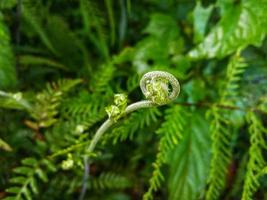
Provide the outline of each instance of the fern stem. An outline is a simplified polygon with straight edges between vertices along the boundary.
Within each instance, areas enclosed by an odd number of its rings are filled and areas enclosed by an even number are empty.
[[[132,104],[126,107],[126,108],[123,112],[119,117],[119,119],[132,112],[139,109],[146,108],[154,107],[167,104],[174,100],[179,94],[180,90],[180,86],[178,80],[171,74],[167,72],[159,71],[152,71],[154,72],[149,72],[144,75],[140,81],[140,87],[143,93],[148,100],[143,100]],[[87,182],[89,175],[90,161],[88,155],[92,154],[94,150],[96,145],[102,136],[112,125],[116,123],[115,117],[118,117],[118,116],[111,116],[100,126],[86,150],[86,154],[84,157],[84,174],[83,179],[82,190],[79,199],[83,200],[85,196],[87,187]],[[170,93],[169,84],[172,88]]]
[[[116,123],[115,121],[110,118],[106,120],[97,131],[92,140],[90,144],[87,149],[87,154],[89,154],[93,153],[95,147],[98,142],[102,136],[110,127]],[[90,165],[88,155],[85,155],[84,160],[84,172],[82,188],[81,194],[79,198],[79,200],[83,200],[85,196],[87,187],[87,182],[89,175],[90,169]],[[125,111],[124,115],[126,115],[136,110],[143,108],[147,108],[151,107],[156,106],[152,101],[147,100],[143,100],[132,104],[127,107]]]

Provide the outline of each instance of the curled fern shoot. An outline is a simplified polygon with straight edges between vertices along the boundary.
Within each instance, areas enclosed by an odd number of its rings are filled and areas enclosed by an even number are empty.
[[[106,108],[109,118],[100,126],[86,150],[86,153],[84,157],[84,173],[82,191],[79,199],[82,200],[85,196],[87,185],[86,183],[89,175],[89,160],[88,156],[92,155],[96,145],[104,133],[114,124],[120,119],[126,115],[136,110],[143,108],[149,108],[164,105],[169,103],[176,99],[180,92],[180,86],[178,80],[171,74],[167,72],[161,71],[153,71],[147,73],[141,78],[140,83],[140,87],[147,100],[143,100],[132,104],[127,107],[127,96],[123,94],[116,94],[114,100],[114,104]]]

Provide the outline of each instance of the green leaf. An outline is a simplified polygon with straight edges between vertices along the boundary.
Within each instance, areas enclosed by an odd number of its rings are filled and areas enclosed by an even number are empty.
[[[11,149],[10,145],[0,138],[0,149],[2,149],[6,151],[12,151],[12,147]]]
[[[17,200],[17,197],[11,196],[7,197],[6,197],[2,200]]]
[[[149,33],[149,34],[158,38],[160,38],[164,37],[164,40],[165,42],[173,39],[177,37],[178,34],[179,36],[179,30],[174,19],[168,15],[160,14],[152,14],[151,17],[150,21],[148,25],[144,31],[145,33]]]
[[[200,1],[198,1],[195,8],[193,12],[194,20],[194,40],[195,42],[199,42],[203,40],[206,28],[207,23],[212,11],[214,6],[212,5],[208,6],[210,7],[205,8],[202,6]]]
[[[23,159],[22,162],[24,165],[32,166],[36,166],[38,163],[36,159],[34,158],[25,158],[27,159]]]
[[[27,200],[31,200],[32,199],[31,194],[31,193],[28,188],[27,189],[26,187],[22,189],[22,192]]]
[[[42,169],[37,169],[36,172],[38,176],[42,181],[47,182],[48,180],[47,176],[43,171]]]
[[[13,87],[15,86],[17,82],[15,66],[15,61],[14,56],[12,51],[12,47],[10,43],[10,40],[9,31],[4,22],[3,19],[1,11],[0,12],[0,89]]]
[[[190,117],[192,118],[188,123],[186,131],[182,140],[175,150],[173,156],[170,157],[170,171],[168,183],[169,189],[169,199],[174,200],[195,200],[199,198],[200,192],[204,189],[205,185],[205,181],[208,171],[207,165],[206,165],[209,161],[210,154],[209,153],[210,143],[210,139],[208,133],[208,124],[201,114],[196,113]]]
[[[52,162],[52,161],[45,159],[41,162],[45,164],[48,169],[52,172],[56,172],[56,170],[57,170],[55,166]]]
[[[32,173],[33,173],[32,169],[28,167],[20,166],[22,167],[18,167],[14,169],[14,171],[15,173],[27,176]]]
[[[227,10],[220,21],[217,25],[198,46],[189,52],[189,56],[193,59],[210,58],[216,57],[220,58],[230,54],[239,49],[245,48],[249,45],[253,45],[260,46],[266,34],[267,28],[267,16],[266,18],[267,0],[258,0],[256,4],[254,0],[243,0],[241,4],[233,6]]]
[[[31,178],[30,180],[30,184],[29,182],[32,191],[33,191],[34,194],[38,194],[38,190],[36,182],[34,178]]]
[[[26,179],[26,178],[22,176],[17,176],[19,177],[14,177],[9,180],[10,183],[20,184],[24,184],[24,183]]]
[[[42,66],[42,65],[56,68],[66,70],[68,69],[63,65],[62,64],[48,58],[40,57],[32,55],[21,55],[20,57],[19,55],[19,60],[20,64],[25,65],[37,65]]]
[[[22,188],[16,187],[12,187],[5,190],[9,193],[15,193],[15,194],[20,192],[20,189]]]
[[[40,3],[32,1],[33,0],[24,0],[22,6],[23,11],[22,13],[25,20],[30,24],[33,29],[39,36],[44,45],[53,53],[56,55],[58,54],[55,49],[46,32],[43,25],[41,15],[42,17],[43,11],[44,11],[42,6],[40,6]]]
[[[31,110],[31,106],[27,100],[23,99],[23,94],[21,92],[15,93],[7,93],[3,91],[0,90],[0,107],[4,108],[13,109],[23,110],[23,109],[27,110]]]

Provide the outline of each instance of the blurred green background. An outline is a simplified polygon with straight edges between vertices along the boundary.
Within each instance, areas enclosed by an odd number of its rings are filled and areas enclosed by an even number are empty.
[[[173,103],[160,107],[137,111],[119,121],[115,126],[106,133],[97,146],[91,165],[87,191],[85,199],[100,200],[129,200],[133,199],[178,200],[216,199],[225,200],[267,200],[267,158],[267,116],[267,0],[261,0],[142,0],[53,0],[0,0],[0,199],[78,199],[81,190],[83,174],[83,157],[87,146],[98,128],[107,117],[105,107],[113,103],[113,94],[122,93],[127,94],[129,104],[144,99],[139,86],[139,81],[143,74],[149,71],[158,70],[166,71],[173,74],[181,84],[181,95]]]

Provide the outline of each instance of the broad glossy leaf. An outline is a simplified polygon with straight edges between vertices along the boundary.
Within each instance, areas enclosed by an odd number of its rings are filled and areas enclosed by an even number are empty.
[[[205,8],[202,6],[200,1],[198,1],[195,8],[193,12],[194,20],[194,38],[195,42],[198,42],[203,40],[206,28],[207,23],[211,13],[213,9],[213,5],[208,6],[210,7]]]
[[[206,120],[199,114],[195,114],[191,118],[190,122],[188,122],[187,130],[183,138],[180,143],[175,150],[174,154],[171,158],[171,165],[169,178],[168,182],[169,190],[169,199],[174,200],[195,200],[199,197],[201,192],[205,186],[205,182],[208,170],[207,163],[209,163],[210,154],[209,151],[210,143],[210,139],[208,133],[208,124]]]
[[[267,0],[260,0],[256,2],[252,0],[243,0],[240,4],[232,7],[227,10],[220,21],[217,25],[206,37],[198,46],[189,52],[189,57],[193,59],[210,58],[216,57],[220,58],[230,54],[239,49],[245,48],[249,45],[254,45],[259,46],[263,40],[266,34],[267,30],[267,16],[266,12],[267,8]]]

